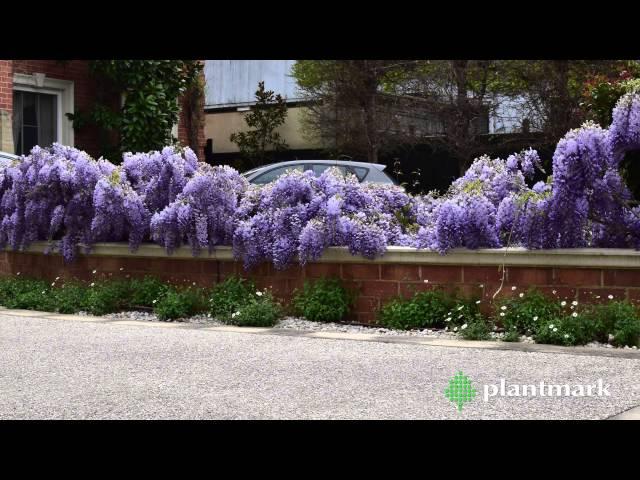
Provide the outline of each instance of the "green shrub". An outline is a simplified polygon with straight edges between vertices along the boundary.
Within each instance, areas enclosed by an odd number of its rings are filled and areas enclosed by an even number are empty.
[[[498,306],[495,317],[497,321],[501,323],[508,333],[515,328],[518,333],[528,335],[536,331],[538,325],[545,324],[562,315],[562,307],[556,299],[551,299],[540,292],[532,289],[525,293],[522,297],[516,296],[503,302]]]
[[[223,321],[226,323],[239,326],[245,326],[268,327],[275,325],[282,316],[282,309],[279,303],[273,297],[271,293],[267,291],[256,292],[242,305],[228,317],[224,317]]]
[[[147,276],[142,279],[132,279],[130,283],[131,295],[130,303],[132,307],[145,307],[152,308],[159,299],[166,293],[169,288],[167,284],[156,278]]]
[[[130,307],[131,301],[131,286],[129,281],[116,279],[118,280],[109,279],[111,280],[104,280],[91,283],[88,290],[87,300],[86,304],[89,312],[95,315],[103,315],[120,311],[126,310]]]
[[[48,282],[29,278],[14,276],[16,277],[4,277],[0,283],[0,303],[7,308],[46,311],[54,311],[54,304],[50,290],[51,286]]]
[[[256,290],[255,284],[251,281],[235,276],[226,279],[225,281],[214,286],[209,297],[209,310],[212,317],[222,320],[228,319],[232,313],[238,310],[238,308],[248,302],[251,296],[255,294]]]
[[[502,338],[503,341],[508,342],[520,342],[520,334],[515,327],[514,325],[512,328],[505,332],[504,336]]]
[[[540,323],[536,326],[535,335],[535,339],[536,343],[550,344],[571,346],[572,345],[576,345],[578,340],[575,335],[575,332],[570,329],[570,325],[562,318],[559,318]]]
[[[451,330],[458,328],[465,324],[470,324],[478,321],[478,319],[483,319],[483,315],[480,313],[478,302],[474,299],[457,298],[447,313],[446,313],[443,324],[447,326]]]
[[[491,326],[487,320],[480,315],[477,315],[457,329],[461,337],[467,340],[486,340],[490,339]]]
[[[339,280],[333,279],[321,279],[311,283],[306,281],[302,292],[295,292],[292,303],[295,313],[311,321],[322,322],[339,322],[347,315],[354,300],[353,296],[343,286]]]
[[[588,306],[582,316],[588,323],[593,324],[594,334],[592,340],[597,340],[604,343],[608,341],[609,334],[613,334],[613,339],[611,343],[617,346],[638,346],[640,343],[640,318],[636,307],[626,301],[615,301],[610,303]]]
[[[445,320],[448,318],[452,308],[455,304],[448,296],[441,291],[437,290],[416,293],[411,299],[407,300],[400,298],[393,299],[382,306],[378,314],[378,322],[382,325],[388,328],[405,330],[414,329],[440,327],[446,325]]]
[[[205,310],[206,301],[204,291],[198,288],[189,287],[184,289],[169,288],[159,300],[155,303],[154,312],[160,320],[172,320],[189,317],[200,313]]]
[[[71,281],[64,283],[59,287],[52,290],[53,302],[55,305],[55,311],[65,314],[71,314],[88,309],[88,305],[89,291],[87,286],[79,282]]]

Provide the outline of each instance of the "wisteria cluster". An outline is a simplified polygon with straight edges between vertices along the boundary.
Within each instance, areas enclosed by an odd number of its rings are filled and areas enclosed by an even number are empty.
[[[343,177],[337,169],[329,169],[317,178],[311,171],[303,172],[294,171],[281,176],[275,181],[263,187],[251,186],[240,202],[233,242],[235,255],[244,260],[245,266],[249,267],[263,261],[270,261],[278,268],[286,268],[297,255],[302,264],[318,258],[327,246],[346,245],[352,254],[372,258],[383,254],[388,245],[409,245],[411,240],[403,223],[403,216],[410,214],[413,199],[401,189],[394,186],[369,184],[360,184],[354,176]],[[409,220],[404,223],[415,223]]]
[[[444,253],[454,248],[489,248],[517,245],[529,248],[620,247],[640,248],[640,208],[635,202],[618,169],[627,151],[640,149],[640,94],[630,93],[620,99],[613,112],[613,122],[607,129],[590,122],[567,133],[559,142],[553,156],[553,176],[529,186],[542,164],[536,151],[529,149],[502,159],[483,156],[475,160],[462,178],[455,180],[445,194],[410,195],[398,186],[359,183],[354,176],[344,176],[332,168],[317,177],[311,172],[288,172],[266,186],[249,185],[244,177],[230,167],[213,167],[199,161],[190,148],[167,147],[159,152],[126,154],[120,167],[102,159],[96,161],[80,150],[55,144],[50,148],[37,147],[19,159],[0,161],[0,248],[24,249],[35,240],[48,240],[71,261],[79,245],[89,246],[98,241],[128,241],[132,251],[145,241],[154,241],[164,246],[169,254],[182,245],[190,245],[195,256],[218,245],[231,245],[236,256],[248,268],[266,260],[279,268],[285,268],[297,260],[304,263],[318,259],[328,246],[346,246],[352,254],[372,258],[383,255],[389,245],[410,246]]]

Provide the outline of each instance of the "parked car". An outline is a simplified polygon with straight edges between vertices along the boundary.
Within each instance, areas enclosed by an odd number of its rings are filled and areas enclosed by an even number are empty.
[[[271,164],[256,168],[243,173],[250,183],[257,184],[265,184],[269,183],[288,171],[294,170],[303,171],[312,170],[317,177],[330,167],[335,167],[339,169],[343,175],[350,173],[355,175],[360,182],[366,182],[388,184],[398,184],[395,180],[384,172],[386,165],[373,163],[339,160],[298,160]]]
[[[12,154],[6,152],[0,151],[0,159],[4,159],[13,160],[20,158],[16,155]]]

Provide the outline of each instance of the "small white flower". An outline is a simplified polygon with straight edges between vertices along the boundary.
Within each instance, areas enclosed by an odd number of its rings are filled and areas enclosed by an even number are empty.
[[[482,302],[479,300],[478,300],[474,303],[479,304]]]
[[[573,312],[572,314],[572,318],[573,316],[574,318],[578,316],[578,313],[577,312]]]
[[[511,289],[513,291],[514,291],[518,288],[516,286],[512,286]]]
[[[458,328],[459,327],[454,327],[453,331],[456,332],[457,332]]]
[[[47,292],[43,290],[41,293],[44,294]]]
[[[234,318],[235,318],[236,314],[237,313],[232,313],[231,317]]]
[[[426,279],[425,278],[424,283],[428,283],[429,281],[430,280]]]
[[[51,285],[52,287],[55,286],[55,282],[54,281]]]
[[[59,276],[55,278],[55,281],[57,281],[61,278]]]
[[[557,328],[553,328],[553,332],[557,332],[559,330]]]
[[[479,287],[482,288],[485,286],[482,284],[480,284]]]
[[[566,306],[566,304],[567,302],[563,300],[560,304],[562,305],[560,306]]]
[[[552,294],[556,295],[554,294],[556,294],[556,290],[552,290]]]
[[[519,295],[520,298],[523,298],[524,297],[524,293],[521,292]]]
[[[574,301],[576,300],[572,301],[572,305],[575,306],[579,305],[578,304],[578,301]]]
[[[443,330],[448,331],[448,327],[444,327],[446,328]]]
[[[95,274],[97,273],[97,270],[93,270],[92,273]]]
[[[445,323],[446,322],[452,321],[450,320],[453,318],[449,317],[445,319]]]
[[[158,301],[154,299],[152,302],[154,304]]]
[[[533,321],[537,321],[539,317],[538,316],[534,316],[533,319]]]
[[[550,329],[553,329],[554,327],[553,323],[552,325],[551,323],[549,326]]]
[[[125,269],[122,267],[121,266],[119,270],[122,271]]]
[[[464,324],[460,327],[462,331],[463,330],[466,329],[468,325],[466,323]]]
[[[94,287],[95,285],[95,283],[91,283],[90,286],[90,287]]]
[[[505,314],[504,312],[500,312],[500,316],[502,317],[506,315]]]
[[[19,276],[20,274],[20,272],[16,272],[18,273],[15,275]]]
[[[608,295],[608,299],[612,300],[614,298],[613,295],[609,294],[611,295]]]
[[[569,338],[569,334],[564,334],[564,338]]]
[[[262,296],[264,294],[260,291],[256,291],[256,295],[258,296]]]
[[[594,298],[598,299],[601,297],[598,295]]]
[[[503,310],[503,311],[507,309],[507,307],[505,306],[501,306],[501,310]]]

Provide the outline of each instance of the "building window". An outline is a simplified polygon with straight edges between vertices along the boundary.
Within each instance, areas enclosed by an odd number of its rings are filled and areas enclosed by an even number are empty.
[[[38,73],[31,75],[15,73],[13,80],[13,133],[14,149],[16,154],[28,154],[35,144],[46,148],[55,142],[74,147],[74,135],[72,123],[65,114],[74,112],[74,81],[50,78],[43,74]]]
[[[28,154],[34,146],[48,147],[58,140],[58,124],[59,96],[54,94],[29,92],[16,90],[13,97],[13,128],[15,153],[19,155]]]

